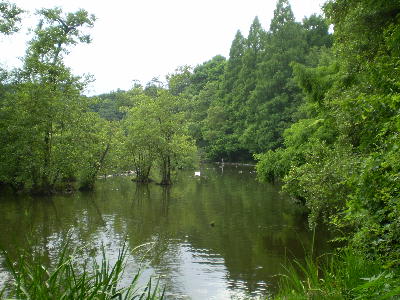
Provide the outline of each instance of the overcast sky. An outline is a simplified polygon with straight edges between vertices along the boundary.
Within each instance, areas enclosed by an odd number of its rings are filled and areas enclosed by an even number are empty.
[[[69,12],[82,8],[96,15],[97,19],[94,28],[90,31],[93,40],[92,44],[76,46],[66,58],[67,65],[71,67],[75,75],[86,73],[93,74],[96,80],[87,90],[87,94],[96,94],[118,89],[130,89],[133,80],[139,80],[144,84],[157,75],[163,80],[166,74],[174,71],[178,66],[187,65],[195,66],[219,54],[227,57],[231,43],[238,28],[246,37],[254,17],[258,16],[264,28],[268,29],[277,0],[132,0],[128,1],[118,0],[109,1],[97,0],[10,0],[20,7],[33,13],[38,8],[51,8],[58,6]],[[0,37],[0,63],[7,67],[17,66],[19,62],[17,58],[24,55],[26,39],[26,29],[11,37]],[[327,0],[290,0],[296,19],[300,21],[313,13],[321,13],[321,6]]]

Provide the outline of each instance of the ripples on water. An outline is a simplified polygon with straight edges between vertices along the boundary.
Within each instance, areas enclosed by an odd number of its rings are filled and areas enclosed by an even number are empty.
[[[142,273],[141,282],[144,286],[149,278],[159,278],[167,293],[169,299],[241,299],[245,297],[269,296],[276,287],[276,275],[282,272],[282,265],[288,259],[294,257],[301,258],[309,245],[312,234],[307,230],[307,222],[294,205],[272,185],[256,183],[253,168],[229,166],[223,169],[206,165],[201,170],[202,177],[193,176],[193,171],[181,172],[173,187],[166,188],[153,184],[143,186],[134,184],[127,176],[98,181],[95,192],[35,199],[25,196],[0,196],[0,225],[3,230],[0,234],[0,245],[11,255],[15,255],[17,249],[26,249],[42,255],[47,262],[55,261],[67,236],[71,238],[71,247],[79,247],[78,257],[82,261],[90,257],[100,258],[102,244],[111,263],[117,259],[118,251],[125,240],[132,251],[127,260],[127,267],[123,284],[127,284],[140,268]],[[9,279],[0,256],[0,283],[4,284]],[[323,238],[317,238],[317,246],[322,252],[325,246]]]

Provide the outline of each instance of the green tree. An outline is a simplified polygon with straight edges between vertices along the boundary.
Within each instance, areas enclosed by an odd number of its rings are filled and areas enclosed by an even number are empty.
[[[172,184],[172,172],[177,168],[190,164],[196,151],[193,140],[188,136],[188,126],[183,108],[185,107],[183,98],[173,95],[168,91],[163,89],[159,89],[156,96],[146,95],[145,90],[143,94],[136,96],[136,105],[128,111],[128,116],[124,122],[126,130],[126,143],[127,159],[129,163],[133,165],[137,176],[137,180],[141,182],[148,182],[150,171],[156,161],[161,175],[161,185],[168,185]]]
[[[324,47],[331,48],[333,40],[331,35],[326,33],[329,31],[328,21],[324,17],[314,14],[309,17],[305,17],[302,24],[306,31],[306,37],[307,43],[309,47]]]
[[[166,77],[168,84],[168,89],[170,93],[176,96],[182,94],[185,90],[190,84],[192,72],[191,74],[191,67],[189,66],[182,66],[176,69],[174,74],[170,74]]]
[[[225,68],[226,64],[226,58],[220,55],[216,55],[211,59],[197,66],[193,69],[193,73],[190,79],[191,86],[190,91],[191,94],[198,94],[205,88],[208,83],[220,82],[224,73]]]
[[[205,140],[203,135],[204,121],[206,119],[208,110],[211,105],[216,102],[219,97],[220,92],[220,88],[222,84],[222,79],[226,62],[225,58],[219,55],[195,67],[190,78],[190,83],[184,95],[188,99],[187,104],[187,117],[190,121],[189,128],[190,135],[195,139],[198,146],[204,148],[206,148],[208,144]]]
[[[0,34],[9,35],[14,33],[19,30],[18,25],[21,20],[21,14],[24,12],[14,4],[4,1],[0,1]],[[0,100],[3,96],[4,91],[6,88],[6,82],[9,77],[9,75],[6,70],[5,70],[0,67]]]
[[[221,85],[220,100],[215,102],[209,113],[209,117],[204,131],[210,145],[208,148],[209,156],[214,159],[219,159],[224,157],[229,160],[245,160],[249,159],[248,151],[242,145],[240,138],[247,124],[245,123],[248,110],[248,100],[250,93],[254,90],[256,83],[256,67],[262,56],[264,45],[265,33],[257,17],[256,17],[251,25],[247,39],[243,38],[242,34],[238,31],[232,44],[230,51],[230,57],[226,65],[223,81]],[[223,110],[224,120],[224,124],[217,123],[213,124],[212,120],[223,120],[219,117],[215,119],[215,111],[220,117]]]
[[[241,32],[238,30],[230,48],[229,56],[229,60],[227,61],[226,68],[224,74],[223,95],[231,93],[239,78],[239,74],[242,68],[242,62],[245,49],[245,45],[246,41]]]
[[[73,140],[67,144],[71,153],[78,153],[69,164],[75,166],[74,172],[79,179],[79,190],[93,190],[96,181],[101,172],[105,173],[108,172],[115,173],[116,169],[121,172],[121,164],[117,160],[121,159],[120,155],[121,149],[121,142],[123,135],[118,122],[105,120],[100,117],[97,113],[89,112],[84,112],[82,119],[77,122],[78,127],[74,129],[73,135],[80,140],[78,144]],[[59,157],[58,163],[63,162],[62,157]],[[77,135],[77,129],[79,130],[79,135]],[[67,151],[64,156],[68,155]]]
[[[293,62],[301,62],[305,59],[307,47],[304,30],[300,24],[295,22],[291,8],[287,0],[278,1],[271,24],[265,49],[264,56],[261,63],[257,67],[257,84],[249,100],[247,116],[247,125],[242,137],[243,145],[253,153],[262,151],[266,149],[274,149],[282,145],[282,133],[293,121],[293,115],[301,102],[301,98],[300,91],[294,83],[292,79],[292,69],[290,65]]]
[[[2,33],[8,35],[13,33],[19,30],[17,24],[20,23],[21,19],[21,15],[23,12],[23,10],[19,8],[14,4],[6,1],[0,1],[0,33]]]
[[[128,91],[118,89],[115,91],[111,91],[111,92],[92,97],[93,104],[90,106],[92,110],[98,113],[101,117],[110,121],[118,121],[123,119],[126,115],[126,111],[124,108],[128,107],[132,107],[136,104],[133,101],[133,97],[140,89],[140,93],[142,92],[142,88],[140,85],[135,87]]]
[[[286,24],[294,23],[295,19],[294,20],[294,15],[290,4],[288,0],[278,0],[276,7],[274,11],[274,16],[272,20],[271,19],[270,30],[272,33],[276,33],[282,29],[288,25]]]
[[[44,9],[37,12],[42,19],[34,32],[34,38],[30,41],[24,60],[24,67],[16,74],[15,83],[10,85],[3,100],[1,107],[1,113],[4,117],[1,125],[4,144],[1,150],[4,160],[0,166],[2,181],[10,184],[17,188],[26,187],[38,192],[47,193],[54,189],[57,184],[77,175],[74,162],[79,156],[78,147],[82,130],[81,122],[83,122],[88,103],[81,98],[80,93],[86,81],[73,76],[63,62],[63,54],[67,52],[69,47],[80,42],[90,42],[89,36],[82,33],[81,29],[93,26],[94,17],[82,10],[64,15],[60,9]]]
[[[243,63],[239,78],[239,84],[234,91],[233,103],[231,105],[231,113],[234,117],[235,131],[239,139],[238,139],[243,148],[250,150],[249,145],[243,136],[246,130],[253,125],[253,115],[255,110],[258,110],[251,101],[251,95],[256,88],[257,82],[257,69],[259,64],[263,61],[265,48],[267,40],[267,36],[260,23],[257,16],[253,22],[250,28],[249,34],[246,41],[247,45],[243,58]]]
[[[249,96],[250,92],[254,90],[256,85],[256,72],[257,66],[261,61],[265,44],[266,34],[261,25],[259,21],[258,17],[255,17],[251,26],[248,36],[246,40],[246,47],[244,51],[242,63],[242,67],[239,74],[239,81],[242,85],[241,95],[242,99],[242,105],[245,105]]]
[[[159,143],[159,128],[157,120],[157,112],[156,105],[153,99],[143,93],[135,96],[137,105],[130,109],[125,120],[123,121],[126,134],[125,141],[125,145],[124,149],[126,154],[124,159],[127,168],[133,168],[135,172],[137,182],[146,183],[150,181],[150,172],[157,157],[157,147]]]
[[[172,95],[167,91],[161,90],[159,95],[156,99],[157,108],[156,106],[158,126],[160,137],[159,144],[157,145],[160,173],[161,171],[161,180],[160,184],[165,185],[170,185],[172,182],[172,171],[179,167],[182,167],[190,163],[196,151],[196,147],[188,134],[187,122],[185,120],[185,114],[180,109],[181,105],[180,98]]]
[[[210,105],[207,112],[207,117],[204,121],[204,125],[202,131],[206,144],[206,149],[207,157],[211,159],[219,159],[224,158],[232,161],[241,151],[237,134],[234,132],[235,128],[235,118],[233,113],[237,114],[233,106],[241,101],[237,100],[240,97],[238,92],[242,86],[240,82],[240,75],[243,65],[243,58],[246,47],[246,40],[239,30],[237,32],[231,46],[228,60],[226,64],[223,76],[222,81],[217,88],[218,90],[213,102]]]

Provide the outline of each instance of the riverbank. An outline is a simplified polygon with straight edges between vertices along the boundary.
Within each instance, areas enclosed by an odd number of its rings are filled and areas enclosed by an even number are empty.
[[[0,294],[0,299],[29,299],[33,300],[52,299],[101,299],[105,300],[120,299],[165,300],[165,293],[164,288],[157,279],[150,281],[144,286],[140,286],[141,272],[134,274],[129,284],[124,286],[122,282],[126,266],[127,250],[124,244],[119,252],[115,262],[111,264],[106,251],[102,248],[102,259],[98,261],[94,259],[81,266],[77,257],[77,249],[71,249],[66,241],[60,256],[55,264],[49,266],[43,259],[31,257],[32,253],[21,252],[14,260],[6,255],[6,264],[14,283],[1,287]],[[278,291],[275,296],[268,296],[267,299],[284,300],[299,299],[398,299],[400,295],[400,272],[382,267],[380,262],[370,260],[351,249],[344,249],[334,254],[327,254],[314,258],[309,257],[303,262],[295,260],[285,265],[286,274],[282,274]],[[236,299],[250,299],[246,297]]]
[[[385,267],[382,262],[371,259],[351,248],[346,248],[331,254],[326,254],[320,257],[306,258],[305,262],[300,262],[296,260],[285,266],[286,272],[281,278],[278,295],[276,296],[275,300],[306,299],[396,299],[400,299],[400,273],[398,269]]]

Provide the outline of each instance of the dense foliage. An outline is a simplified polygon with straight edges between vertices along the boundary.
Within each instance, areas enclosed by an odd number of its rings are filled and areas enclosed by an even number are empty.
[[[195,148],[189,136],[181,99],[160,86],[155,78],[143,89],[138,83],[129,92],[119,91],[90,98],[81,95],[91,77],[83,78],[72,74],[70,70],[64,63],[64,57],[72,46],[82,43],[89,43],[91,39],[86,30],[94,25],[95,17],[82,10],[72,13],[64,14],[60,8],[39,10],[37,13],[40,19],[26,50],[23,67],[11,71],[1,70],[0,99],[0,183],[11,187],[17,191],[24,190],[34,193],[47,194],[59,190],[70,191],[76,187],[83,189],[93,189],[95,181],[100,173],[113,173],[128,170],[135,170],[139,181],[148,181],[151,165],[156,165],[161,172],[161,184],[172,184],[171,175],[175,168],[190,164],[195,157]],[[17,31],[22,10],[7,2],[1,2],[0,29],[2,33],[7,35]],[[148,165],[143,167],[145,157]]]
[[[326,52],[320,52],[318,65],[310,67],[299,63],[293,65],[294,71],[294,78],[303,91],[306,101],[299,110],[306,115],[284,132],[284,147],[258,156],[258,175],[261,180],[270,180],[277,177],[284,178],[284,189],[298,199],[302,200],[310,210],[310,225],[315,226],[320,220],[343,232],[341,236],[368,255],[383,257],[388,265],[398,265],[400,261],[399,167],[399,79],[398,67],[400,60],[398,45],[400,27],[398,22],[400,7],[397,3],[384,1],[337,1],[328,2],[325,7],[325,12],[334,26],[334,45],[329,58]]]
[[[75,177],[85,177],[86,173],[93,173],[88,168],[94,168],[99,159],[96,154],[101,138],[99,134],[93,132],[101,120],[87,109],[87,101],[80,95],[86,80],[71,74],[70,69],[64,65],[63,57],[70,47],[79,43],[90,43],[90,37],[82,33],[84,28],[93,26],[95,18],[83,10],[64,15],[60,9],[43,9],[37,12],[41,20],[34,31],[34,35],[28,46],[24,60],[23,67],[5,76],[0,85],[1,100],[0,105],[0,132],[2,143],[0,147],[0,181],[10,185],[15,189],[27,188],[35,192],[46,193],[56,188],[59,183],[66,182]],[[86,148],[93,149],[89,154]],[[13,21],[17,18],[11,17]],[[4,16],[8,19],[9,15]]]
[[[217,56],[191,70],[186,67],[177,69],[176,73],[169,76],[169,88],[175,93],[187,98],[191,104],[190,111],[191,130],[199,147],[204,151],[204,158],[214,160],[252,160],[252,154],[279,147],[283,142],[282,134],[298,117],[297,109],[303,101],[301,89],[294,81],[292,63],[296,62],[311,66],[316,64],[314,58],[316,54],[331,45],[331,38],[328,32],[328,26],[323,18],[315,15],[304,19],[303,23],[295,22],[289,2],[285,0],[278,2],[269,31],[265,30],[257,17],[253,21],[246,39],[239,30],[232,43],[228,60]]]
[[[278,0],[268,31],[255,17],[246,38],[239,30],[233,39],[228,59],[218,55],[194,68],[183,66],[167,76],[165,84],[155,78],[144,87],[138,82],[128,91],[118,91],[90,98],[81,96],[88,79],[74,76],[62,60],[69,48],[77,44],[90,42],[90,37],[82,33],[84,28],[93,26],[95,18],[83,10],[67,14],[58,9],[43,9],[38,12],[41,19],[26,52],[23,67],[17,70],[0,70],[0,183],[12,186],[16,190],[27,189],[34,192],[49,192],[69,185],[78,178],[81,188],[92,188],[99,173],[135,170],[138,182],[149,182],[152,168],[159,171],[161,184],[171,184],[173,170],[190,164],[195,160],[196,144],[202,159],[240,161],[256,159],[259,181],[283,181],[283,189],[308,208],[310,228],[324,222],[336,232],[337,239],[345,242],[365,257],[379,259],[389,268],[400,265],[400,153],[399,149],[400,115],[400,5],[397,1],[371,0],[329,0],[324,7],[325,17],[314,15],[296,23],[288,0]],[[9,35],[18,30],[22,10],[7,2],[0,2],[0,34]],[[329,34],[329,24],[334,34]]]
[[[134,167],[138,181],[143,182],[148,182],[151,169],[154,163],[158,165],[161,177],[161,185],[170,185],[172,182],[172,173],[176,168],[190,165],[193,157],[196,152],[196,148],[188,132],[187,122],[185,120],[185,114],[182,110],[184,106],[183,99],[177,96],[172,95],[169,91],[162,89],[157,90],[155,96],[148,96],[142,89],[138,88],[137,94],[134,98],[136,105],[128,110],[126,119],[124,121],[124,127],[126,132],[125,153],[129,153],[128,159],[129,165]]]

